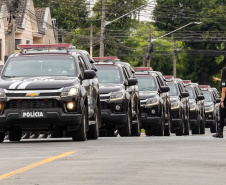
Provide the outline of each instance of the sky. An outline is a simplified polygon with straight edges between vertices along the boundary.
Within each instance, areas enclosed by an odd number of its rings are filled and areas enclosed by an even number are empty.
[[[140,20],[143,21],[152,22],[151,15],[151,14],[153,11],[154,6],[156,2],[156,0],[147,0],[149,1],[147,7],[144,8],[140,13]],[[97,0],[88,0],[86,1],[90,2],[91,5],[94,5]]]

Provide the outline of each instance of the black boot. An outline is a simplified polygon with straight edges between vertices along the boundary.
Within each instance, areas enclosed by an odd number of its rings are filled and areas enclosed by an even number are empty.
[[[218,132],[217,133],[213,135],[213,137],[218,138],[223,138],[223,133],[222,129],[218,128]]]

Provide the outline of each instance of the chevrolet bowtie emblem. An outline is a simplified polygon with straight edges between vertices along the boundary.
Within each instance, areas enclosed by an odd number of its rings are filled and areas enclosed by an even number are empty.
[[[39,96],[39,93],[29,93],[27,94],[26,95],[26,96],[31,97],[35,97]]]

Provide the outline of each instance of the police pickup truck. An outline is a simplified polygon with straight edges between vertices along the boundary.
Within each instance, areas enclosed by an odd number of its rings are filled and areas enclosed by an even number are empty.
[[[21,141],[22,131],[46,131],[63,130],[68,131],[74,141],[84,141],[87,139],[97,139],[99,134],[100,120],[100,107],[99,92],[93,86],[92,80],[96,77],[96,72],[87,68],[85,59],[80,53],[69,50],[71,44],[54,44],[50,45],[19,45],[21,52],[10,57],[6,63],[2,71],[0,81],[0,142],[3,142],[5,133],[8,132],[10,141]]]

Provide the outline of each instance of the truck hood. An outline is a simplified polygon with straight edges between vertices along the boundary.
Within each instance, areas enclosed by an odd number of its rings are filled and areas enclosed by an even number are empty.
[[[60,89],[60,88],[73,86],[79,83],[79,81],[77,77],[64,77],[60,76],[56,77],[50,77],[47,76],[43,77],[26,77],[8,78],[4,78],[4,77],[0,79],[0,88],[10,90],[39,90],[56,89]]]
[[[207,107],[212,106],[210,105],[214,105],[214,103],[212,102],[204,102],[204,106]]]
[[[124,85],[120,84],[100,84],[99,87],[100,94],[106,94],[108,93],[120,91],[124,89]]]
[[[178,96],[170,96],[170,100],[171,102],[178,101],[179,100]]]
[[[154,97],[158,95],[156,91],[139,91],[140,99],[143,100],[145,99]]]

